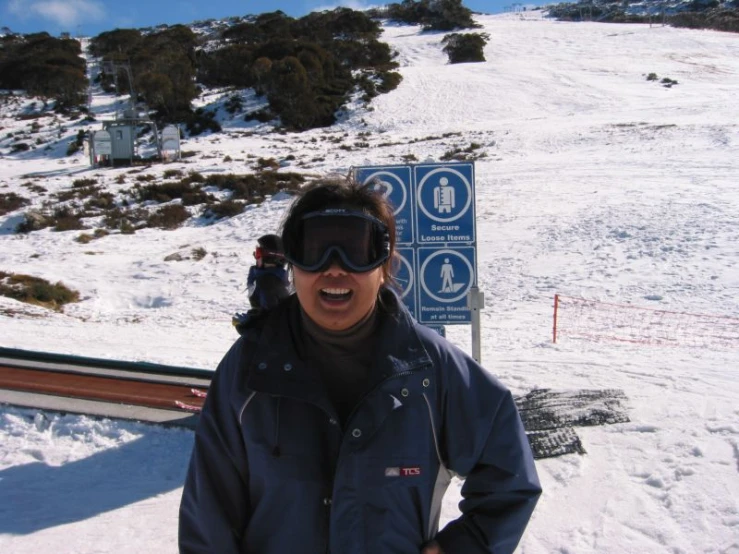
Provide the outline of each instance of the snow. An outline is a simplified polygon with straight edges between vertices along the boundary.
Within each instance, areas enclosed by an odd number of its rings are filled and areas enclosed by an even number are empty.
[[[437,161],[448,150],[478,143],[486,156],[476,162],[478,277],[487,302],[482,315],[482,360],[517,395],[536,389],[620,389],[627,396],[629,423],[577,429],[587,453],[537,461],[545,491],[518,550],[522,553],[739,553],[739,345],[691,344],[689,325],[674,330],[679,344],[666,346],[566,339],[551,343],[554,293],[623,305],[739,318],[739,101],[739,41],[730,33],[640,25],[554,22],[529,13],[477,17],[490,37],[484,64],[447,65],[437,33],[421,33],[417,27],[386,24],[384,37],[399,53],[403,81],[397,90],[374,99],[371,111],[353,103],[336,126],[295,135],[273,133],[265,124],[224,121],[225,133],[185,139],[182,150],[198,152],[194,157],[141,171],[156,176],[167,170],[245,173],[258,157],[295,158],[285,169],[310,173],[345,172],[353,165],[403,163],[406,156]],[[23,210],[0,217],[0,270],[59,280],[81,292],[83,300],[58,314],[0,297],[0,345],[7,347],[212,369],[236,337],[229,316],[245,306],[244,281],[256,237],[276,230],[289,200],[276,198],[209,227],[196,220],[175,231],[144,230],[132,235],[111,235],[84,245],[74,241],[79,231],[12,234]],[[192,440],[192,432],[138,423],[5,407],[0,410],[0,550],[5,553],[175,552],[178,504]],[[70,161],[60,147],[5,156],[0,171],[0,191],[29,196],[29,180],[53,192],[69,188],[73,179],[94,178],[114,190],[134,184],[132,169],[90,169],[82,153]],[[460,481],[454,481],[444,502],[443,523],[457,516]],[[469,326],[447,326],[447,338],[470,351]],[[115,112],[115,98],[96,93],[92,108],[99,114]],[[204,260],[163,261],[167,255],[205,248]],[[4,134],[29,127],[3,114]],[[650,72],[679,82],[670,88],[645,78]],[[337,148],[369,141],[370,148]],[[63,130],[72,138],[79,126]]]

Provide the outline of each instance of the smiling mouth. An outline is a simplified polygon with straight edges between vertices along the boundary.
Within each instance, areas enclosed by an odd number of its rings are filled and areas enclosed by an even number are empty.
[[[325,288],[320,290],[320,295],[324,298],[330,300],[346,300],[350,298],[353,292],[349,289],[343,288]]]

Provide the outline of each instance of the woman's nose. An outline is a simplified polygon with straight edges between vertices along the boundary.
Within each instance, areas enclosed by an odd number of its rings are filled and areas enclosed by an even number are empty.
[[[336,259],[332,259],[330,265],[323,271],[324,275],[343,275],[347,273],[345,269],[340,265]]]

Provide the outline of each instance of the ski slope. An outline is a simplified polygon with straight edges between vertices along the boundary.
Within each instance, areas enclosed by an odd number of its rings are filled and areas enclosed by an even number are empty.
[[[555,22],[527,13],[477,17],[489,37],[485,63],[448,65],[439,34],[386,22],[383,38],[397,50],[403,81],[396,90],[373,100],[370,110],[353,102],[335,126],[295,135],[274,133],[268,125],[223,119],[224,133],[186,139],[182,148],[199,154],[182,162],[146,168],[154,176],[174,167],[187,171],[245,173],[257,157],[289,158],[285,169],[311,173],[344,172],[356,165],[438,161],[444,153],[477,144],[476,178],[478,281],[487,301],[482,316],[482,363],[518,395],[540,388],[559,390],[623,390],[631,422],[577,429],[587,453],[538,461],[544,493],[518,551],[525,554],[739,553],[739,343],[731,347],[660,346],[569,340],[551,344],[554,293],[655,309],[739,317],[739,42],[734,34],[654,26]],[[277,229],[289,199],[274,198],[235,217],[207,227],[196,219],[176,231],[142,230],[133,235],[111,235],[86,245],[73,241],[80,232],[12,234],[22,211],[0,217],[0,269],[63,282],[81,292],[83,300],[58,314],[0,297],[0,346],[212,369],[235,338],[229,316],[245,306],[244,282],[256,237]],[[0,550],[5,553],[44,552],[64,553],[175,552],[178,503],[192,439],[190,431],[0,407],[0,497]],[[114,191],[120,175],[131,187],[131,168],[90,170],[82,153],[71,161],[55,151],[4,157],[0,173],[0,191],[31,196],[23,183],[34,181],[52,192],[69,188],[73,179],[94,177]],[[445,500],[441,523],[457,517],[460,481],[454,481]],[[166,262],[165,256],[202,247],[209,253],[202,261]],[[92,107],[100,116],[113,113],[117,99],[96,91]],[[470,351],[470,328],[449,326],[446,337]],[[2,110],[4,133],[27,126]],[[670,88],[645,78],[650,72],[679,82]],[[228,93],[212,90],[203,102],[218,104]],[[248,106],[261,101],[245,92]]]

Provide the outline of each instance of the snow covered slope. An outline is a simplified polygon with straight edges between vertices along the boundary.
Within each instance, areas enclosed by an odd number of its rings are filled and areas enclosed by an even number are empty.
[[[416,27],[386,24],[384,38],[398,50],[403,81],[397,90],[374,99],[371,111],[352,104],[335,127],[294,135],[274,134],[267,125],[231,122],[224,133],[188,139],[182,149],[198,153],[182,162],[146,168],[145,173],[160,175],[166,170],[245,173],[259,156],[283,160],[289,170],[317,173],[348,170],[352,165],[437,160],[450,151],[468,149],[481,156],[476,162],[478,270],[487,305],[483,314],[483,364],[519,395],[535,389],[621,389],[628,399],[630,422],[577,430],[588,453],[539,461],[545,492],[519,550],[524,553],[738,553],[739,497],[739,347],[665,347],[567,340],[551,344],[552,302],[555,293],[641,307],[739,317],[739,101],[739,43],[733,34],[646,26],[553,22],[528,13],[478,17],[490,37],[483,64],[448,65],[440,44],[443,34],[423,33]],[[0,270],[36,275],[80,289],[84,300],[56,315],[0,297],[0,345],[82,355],[212,368],[235,338],[229,315],[244,306],[243,282],[256,236],[276,229],[288,201],[276,198],[209,227],[196,220],[175,231],[144,230],[132,235],[111,235],[86,245],[73,240],[80,232],[12,234],[20,212],[0,217]],[[86,417],[44,415],[4,407],[0,412],[0,492],[12,502],[0,504],[0,549],[4,552],[176,552],[176,514],[191,434],[122,422],[95,422]],[[135,182],[130,168],[89,170],[81,153],[77,159],[25,154],[5,157],[0,172],[0,191],[31,195],[23,184],[32,181],[52,192],[70,187],[73,179],[94,177],[112,189]],[[445,501],[443,521],[456,517],[459,482],[455,482]],[[204,260],[164,261],[167,255],[199,248],[208,251]],[[469,350],[469,327],[448,327],[448,338]],[[216,103],[226,92],[215,92],[206,101]],[[97,96],[101,110],[113,100]],[[679,83],[666,88],[662,77]]]

